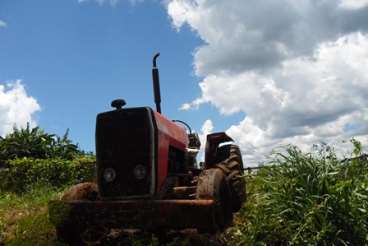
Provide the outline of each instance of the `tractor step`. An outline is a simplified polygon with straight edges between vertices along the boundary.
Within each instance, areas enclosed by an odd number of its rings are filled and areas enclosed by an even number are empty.
[[[84,228],[88,228],[95,225],[101,228],[102,227],[128,229],[138,229],[152,231],[170,229],[179,229],[195,228],[202,231],[212,231],[217,228],[216,221],[216,213],[218,205],[214,200],[134,200],[112,201],[62,201],[58,200],[49,202],[49,211],[50,221],[58,228],[68,228],[82,232]]]

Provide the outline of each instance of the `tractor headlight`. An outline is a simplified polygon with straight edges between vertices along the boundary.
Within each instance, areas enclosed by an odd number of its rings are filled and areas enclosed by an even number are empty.
[[[115,180],[116,176],[116,171],[112,168],[106,168],[104,171],[103,176],[106,182],[111,182]]]
[[[145,178],[146,176],[147,170],[146,172],[146,167],[142,165],[137,165],[134,169],[133,171],[134,173],[135,178],[139,180],[141,180]]]

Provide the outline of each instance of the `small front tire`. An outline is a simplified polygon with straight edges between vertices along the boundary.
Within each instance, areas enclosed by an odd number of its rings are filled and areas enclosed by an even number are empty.
[[[224,174],[220,169],[216,168],[212,168],[203,171],[199,177],[197,186],[196,195],[196,199],[212,199],[217,202],[217,206],[215,209],[213,218],[214,218],[214,228],[199,229],[202,231],[207,231],[211,233],[218,231],[222,231],[228,227],[232,222],[233,217],[232,213],[231,200],[231,193],[229,185]]]

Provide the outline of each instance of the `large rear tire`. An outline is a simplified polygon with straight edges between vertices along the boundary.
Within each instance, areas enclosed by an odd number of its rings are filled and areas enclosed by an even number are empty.
[[[225,145],[218,148],[217,152],[216,159],[217,164],[215,166],[221,169],[225,173],[227,181],[228,181],[232,195],[232,206],[233,212],[239,211],[243,204],[246,199],[246,185],[245,180],[243,176],[244,174],[244,170],[242,158],[240,150],[237,145],[229,144],[230,145]]]
[[[199,177],[197,186],[196,195],[196,199],[212,199],[216,201],[217,205],[215,209],[213,218],[214,220],[213,227],[209,228],[198,228],[202,231],[213,233],[224,230],[231,224],[233,217],[232,213],[231,200],[231,194],[229,185],[224,174],[220,169],[216,168],[212,168],[203,171]]]

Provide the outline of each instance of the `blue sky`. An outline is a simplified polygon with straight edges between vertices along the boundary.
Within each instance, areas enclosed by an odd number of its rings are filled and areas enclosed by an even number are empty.
[[[49,132],[62,134],[67,128],[71,128],[71,137],[85,150],[94,150],[94,130],[96,114],[110,109],[110,101],[119,97],[125,98],[129,106],[154,106],[151,79],[151,58],[156,51],[162,52],[159,61],[163,102],[163,111],[169,118],[185,120],[199,132],[226,131],[240,146],[246,165],[255,165],[264,161],[275,148],[292,144],[308,152],[311,146],[322,142],[331,144],[342,152],[350,150],[345,144],[353,136],[367,145],[368,139],[368,0],[301,0],[160,0],[40,0],[28,1],[0,0],[0,135],[10,132],[12,124],[25,125],[27,121],[41,126]]]
[[[83,149],[94,150],[94,127],[96,114],[110,109],[110,100],[120,97],[127,101],[127,106],[154,106],[153,102],[151,78],[151,57],[157,51],[162,53],[158,62],[160,68],[163,112],[170,118],[185,120],[199,131],[204,121],[209,118],[213,120],[218,130],[224,130],[232,123],[237,122],[241,117],[241,113],[223,118],[213,106],[205,105],[200,110],[188,111],[178,110],[182,104],[200,96],[199,79],[193,72],[193,53],[196,47],[202,44],[201,39],[186,26],[177,32],[167,14],[165,6],[157,1],[147,1],[133,5],[126,1],[113,6],[109,4],[100,5],[94,2],[79,3],[75,0],[52,1],[48,0],[26,1],[0,0],[0,19],[6,23],[6,28],[0,28],[0,83],[21,79],[29,96],[35,97],[42,110],[35,117],[38,124],[49,132],[62,134],[67,128],[71,128],[71,138],[80,144]]]

